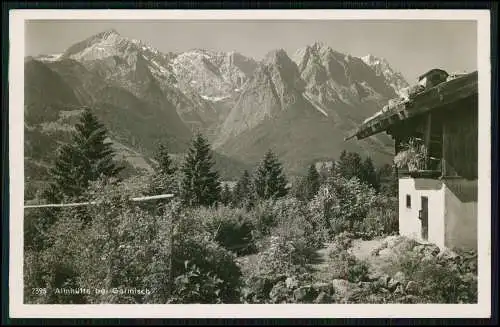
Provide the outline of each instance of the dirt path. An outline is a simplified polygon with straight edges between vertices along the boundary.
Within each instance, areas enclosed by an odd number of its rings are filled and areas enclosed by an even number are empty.
[[[371,256],[371,251],[375,248],[381,245],[383,241],[383,239],[379,239],[367,240],[367,241],[359,239],[355,239],[357,240],[353,240],[351,251],[352,254],[358,258],[356,259],[362,260],[371,259],[372,255]]]
[[[308,265],[314,275],[315,282],[330,282],[335,274],[336,267],[332,266],[328,256],[328,248],[332,243],[326,243],[323,247],[315,251],[310,263]],[[383,263],[384,259],[378,256],[372,256],[371,252],[374,248],[379,246],[383,241],[383,239],[377,239],[365,241],[366,240],[356,239],[352,241],[352,246],[349,250],[358,260],[365,260],[369,263],[373,270],[378,270],[377,268]],[[242,267],[242,271],[246,272],[249,269],[253,269],[257,266],[258,255],[250,255],[240,258],[240,262]]]
[[[315,252],[316,256],[312,259],[312,263],[309,266],[314,273],[317,281],[329,282],[331,278],[330,279],[331,274],[328,259],[328,248],[330,244],[325,244],[324,248],[319,249]]]

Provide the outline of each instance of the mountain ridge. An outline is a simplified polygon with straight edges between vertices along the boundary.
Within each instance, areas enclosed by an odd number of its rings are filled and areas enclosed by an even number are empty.
[[[83,105],[93,107],[99,118],[104,120],[121,149],[128,148],[143,154],[147,163],[152,151],[152,144],[168,136],[168,143],[173,152],[183,152],[193,132],[200,131],[207,136],[218,156],[235,161],[234,172],[254,166],[267,149],[273,144],[290,173],[299,173],[307,162],[338,155],[343,148],[372,155],[380,162],[388,161],[392,141],[382,135],[372,138],[359,145],[343,142],[343,136],[366,117],[378,110],[389,99],[396,96],[398,82],[393,77],[398,75],[382,74],[391,67],[387,62],[375,57],[360,58],[338,52],[323,42],[314,42],[298,50],[291,56],[283,49],[278,48],[270,51],[259,61],[235,51],[218,51],[206,49],[197,49],[176,53],[164,53],[141,41],[124,37],[112,28],[73,44],[60,54],[43,55],[25,58],[25,67],[44,65],[27,79],[27,98],[34,98],[26,109],[29,117],[35,117],[28,125],[42,135],[41,124],[49,124],[58,121],[60,113]],[[39,106],[50,100],[35,95],[47,92],[57,93],[52,98],[58,100],[48,112]],[[42,82],[53,79],[60,81],[54,83],[61,86],[50,91],[50,86]],[[58,138],[58,135],[44,134],[43,139]]]

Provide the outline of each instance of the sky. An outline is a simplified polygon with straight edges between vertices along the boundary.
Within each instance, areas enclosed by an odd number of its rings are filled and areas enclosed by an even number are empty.
[[[278,20],[246,21],[183,20],[143,21],[38,20],[25,22],[25,56],[32,56],[62,52],[73,44],[102,31],[113,28],[123,36],[141,40],[161,51],[179,52],[197,48],[225,51],[236,51],[259,60],[269,51],[280,48],[286,50],[290,56],[298,49],[318,41],[323,42],[337,51],[359,57],[369,54],[387,59],[393,69],[402,73],[409,83],[416,82],[418,76],[434,68],[440,68],[450,72],[469,72],[477,69],[477,21],[384,20],[380,21],[355,20],[313,20],[291,21]]]

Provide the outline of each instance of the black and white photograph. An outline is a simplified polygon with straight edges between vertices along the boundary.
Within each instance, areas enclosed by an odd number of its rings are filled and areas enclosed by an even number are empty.
[[[325,316],[362,313],[364,304],[380,305],[365,316],[389,314],[423,314],[407,303],[441,315],[490,315],[490,111],[489,12],[471,11],[406,15],[379,11],[359,15],[325,11],[317,15],[277,13],[230,16],[230,12],[164,15],[131,10],[119,13],[85,10],[22,13],[19,9],[11,55],[10,100],[10,216],[12,305],[25,307],[30,316],[44,315],[44,310],[79,313],[87,305],[117,305],[99,311],[103,316],[116,311],[128,315],[145,313],[149,305],[168,305],[151,310],[196,315],[196,305],[204,305],[204,315],[230,313],[244,316],[245,305],[261,304],[266,316],[326,312]]]

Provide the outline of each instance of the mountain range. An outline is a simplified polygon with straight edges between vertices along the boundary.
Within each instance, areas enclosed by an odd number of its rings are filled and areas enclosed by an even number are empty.
[[[379,110],[389,99],[397,97],[399,90],[408,86],[402,75],[393,69],[386,60],[370,55],[360,58],[338,52],[322,42],[311,43],[290,56],[284,49],[273,49],[260,61],[236,52],[225,52],[197,49],[179,53],[164,53],[140,41],[128,38],[111,29],[92,36],[67,48],[63,53],[25,58],[25,177],[34,181],[43,180],[59,143],[67,140],[71,127],[82,107],[89,107],[107,127],[119,157],[128,164],[131,174],[139,169],[151,170],[152,155],[158,142],[164,142],[180,161],[194,132],[199,131],[204,133],[214,148],[216,165],[225,179],[233,179],[245,169],[252,169],[269,148],[279,156],[289,174],[301,174],[310,163],[337,158],[342,150],[356,151],[363,155],[370,155],[377,164],[389,162],[392,151],[392,141],[384,135],[374,136],[363,141],[345,142],[344,137],[364,119]]]

